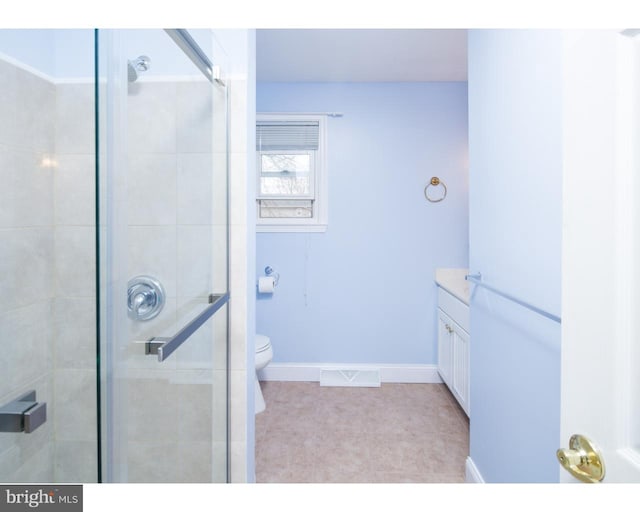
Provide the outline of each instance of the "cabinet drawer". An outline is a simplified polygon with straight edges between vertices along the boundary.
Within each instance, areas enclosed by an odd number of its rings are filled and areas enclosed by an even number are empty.
[[[461,301],[445,290],[438,286],[438,306],[453,320],[463,329],[468,332],[470,331],[469,324],[469,307]]]

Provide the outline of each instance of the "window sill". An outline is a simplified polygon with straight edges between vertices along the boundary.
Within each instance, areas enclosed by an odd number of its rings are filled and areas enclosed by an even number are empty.
[[[284,224],[280,225],[264,225],[258,224],[256,227],[256,233],[324,233],[327,229],[327,224],[301,225],[288,225]]]

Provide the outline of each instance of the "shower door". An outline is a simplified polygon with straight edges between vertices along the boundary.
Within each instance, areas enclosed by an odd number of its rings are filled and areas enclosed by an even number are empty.
[[[97,482],[96,387],[95,191],[94,96],[94,35],[91,29],[0,29],[0,348],[0,483]]]
[[[100,396],[101,480],[105,482],[227,482],[227,253],[227,92],[218,70],[224,67],[224,56],[209,31],[143,29],[139,30],[101,30],[96,32],[99,175],[99,252]]]

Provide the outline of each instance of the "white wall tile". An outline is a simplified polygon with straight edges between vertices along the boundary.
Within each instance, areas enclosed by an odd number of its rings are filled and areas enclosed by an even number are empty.
[[[143,154],[133,153],[128,160],[128,206],[129,224],[134,225],[170,225],[176,223],[177,193],[177,179],[176,156],[169,154]]]
[[[18,107],[18,114],[13,120],[12,124],[17,139],[16,146],[25,147],[38,152],[50,153],[54,152],[54,125],[55,119],[54,112],[56,88],[54,84],[23,69],[17,69],[16,80]]]
[[[0,59],[0,120],[17,119],[20,102],[18,99],[17,76],[17,67]],[[18,133],[17,135],[14,129],[13,123],[3,122],[0,125],[0,144],[7,144],[16,145]]]
[[[95,150],[95,127],[94,104],[94,91],[93,84],[87,83],[85,84],[60,84],[56,85],[55,150],[57,154],[93,154]]]
[[[0,128],[0,144],[8,144],[16,148],[27,150],[50,153],[53,151],[53,111],[55,103],[55,90],[53,84],[11,64],[2,61],[0,65],[0,118],[8,122],[3,122]]]
[[[214,388],[218,382],[213,382],[211,372],[207,371],[208,378],[199,383],[185,384],[174,384],[178,397],[176,404],[175,413],[178,418],[178,439],[182,442],[208,443],[210,448],[213,436],[213,394],[223,392],[224,397],[224,389]]]
[[[57,297],[79,297],[94,298],[96,293],[95,274],[96,269],[95,250],[95,231],[94,227],[78,226],[61,226],[55,228],[55,289]]]
[[[213,168],[213,159],[211,154],[201,153],[193,153],[189,154],[178,154],[177,161],[177,224],[210,224],[214,221],[212,216],[219,194],[215,196],[215,190],[213,186],[213,176],[225,173]]]
[[[20,482],[26,482],[19,478],[17,474],[20,467],[23,462],[20,457],[20,450],[15,445],[11,444],[5,451],[0,451],[0,479],[3,483]],[[8,434],[0,434],[0,442],[2,442],[2,437],[9,436],[14,437],[14,435]],[[27,482],[31,480],[26,480]]]
[[[53,293],[53,231],[49,228],[24,228],[20,229],[0,229],[0,291],[0,312],[30,304],[51,297]]]
[[[55,89],[52,83],[4,61],[0,65],[0,119],[7,121],[0,124],[0,144],[6,144],[19,149],[48,153],[53,152],[53,137],[55,94]]]
[[[95,157],[91,155],[56,155],[57,166],[54,171],[55,180],[54,193],[55,225],[78,225],[91,226],[95,225]]]
[[[144,82],[140,81],[135,83],[129,84],[127,105],[128,117],[127,129],[130,154],[141,153],[176,153],[176,82]]]
[[[42,163],[42,154],[28,152],[0,145],[0,181],[2,185],[0,189],[0,227],[51,226],[53,222],[52,214],[53,204],[52,186],[53,182],[53,169],[44,167]]]
[[[192,82],[178,82],[177,87],[177,152],[182,153],[210,153],[212,149],[212,87],[217,87],[208,81],[196,81]]]
[[[95,298],[67,298],[61,297],[54,299],[52,330],[54,342],[54,363],[56,369],[96,369],[96,303]]]
[[[213,392],[212,401],[213,406],[212,413],[212,438],[214,442],[223,442],[227,440],[228,420],[227,398],[229,390],[227,378],[227,371],[223,369],[212,371],[212,379],[213,385],[212,394]]]
[[[49,482],[53,481],[53,447],[51,443],[47,443],[38,450],[35,454],[23,461],[21,465],[10,475],[8,480],[2,481],[19,482]]]
[[[56,370],[54,375],[55,383],[55,395],[51,411],[51,415],[55,428],[55,436],[57,440],[68,440],[95,441],[95,435],[97,418],[96,401],[96,369],[91,370]]]
[[[128,383],[128,393],[124,398],[127,402],[127,438],[131,444],[150,441],[154,439],[161,440],[171,440],[175,443],[178,439],[178,425],[179,417],[177,413],[180,399],[179,388],[164,378],[149,378],[147,379],[130,379]]]
[[[3,355],[1,359],[0,367],[3,371],[0,380],[0,395],[4,396],[13,393],[17,395],[24,391],[28,391],[25,386],[50,372],[52,361],[52,301],[49,299],[24,307],[8,311],[0,315],[0,330],[3,342]]]
[[[82,441],[75,440],[71,441],[55,441],[54,477],[53,481],[57,483],[97,483],[97,469],[98,465],[97,456],[97,441]]]
[[[188,441],[179,443],[178,476],[177,482],[190,483],[208,483],[215,482],[212,478],[212,470],[213,454],[211,440],[204,442],[190,442]]]
[[[172,439],[130,443],[127,448],[127,483],[174,483],[180,481],[180,466],[177,462],[180,455],[179,445]]]
[[[177,227],[177,275],[177,296],[182,297],[196,297],[208,296],[212,291],[213,236],[213,230],[211,226],[186,226],[182,225]]]
[[[227,481],[227,457],[230,456],[226,441],[212,442],[212,481],[215,482],[223,483]]]

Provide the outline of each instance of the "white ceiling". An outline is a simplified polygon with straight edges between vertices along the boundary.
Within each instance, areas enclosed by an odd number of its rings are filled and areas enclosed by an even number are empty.
[[[467,30],[455,29],[259,29],[256,36],[257,48],[257,81],[283,81],[324,82],[328,81],[363,82],[467,81]]]

